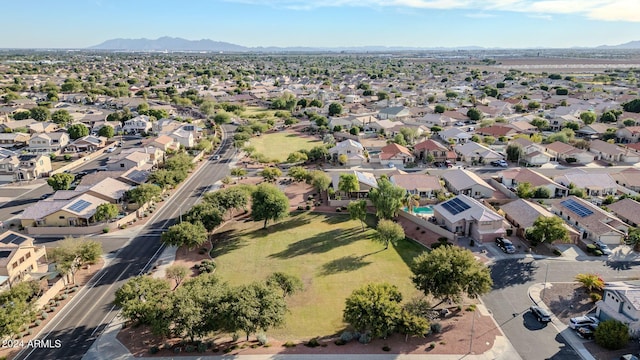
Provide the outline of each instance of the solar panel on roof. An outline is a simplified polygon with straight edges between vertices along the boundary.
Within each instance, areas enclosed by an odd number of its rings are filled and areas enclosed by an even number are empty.
[[[579,216],[582,217],[588,216],[593,214],[592,210],[579,203],[572,199],[568,199],[563,201],[562,200],[561,204],[574,213]]]
[[[9,256],[11,253],[11,251],[0,251],[0,258],[5,258],[9,257]]]
[[[81,199],[69,206],[68,209],[75,212],[80,212],[88,207],[91,203],[87,201]]]
[[[470,206],[458,198],[454,198],[450,200],[442,204],[441,203],[442,207],[453,215],[456,215],[470,208]]]
[[[145,182],[148,177],[148,172],[141,171],[137,170],[134,170],[126,176],[129,179],[133,181],[138,183],[142,183]]]
[[[16,234],[10,233],[0,241],[1,242],[5,244],[15,244],[19,245],[23,242],[27,240],[27,238],[23,236]]]

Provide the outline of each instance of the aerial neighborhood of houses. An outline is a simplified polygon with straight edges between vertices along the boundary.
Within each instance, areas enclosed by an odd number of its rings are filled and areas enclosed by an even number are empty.
[[[442,242],[508,257],[514,252],[526,255],[543,248],[550,253],[559,252],[557,245],[569,244],[589,255],[607,255],[608,248],[640,247],[640,100],[636,81],[628,81],[626,70],[610,70],[606,80],[594,80],[594,74],[526,73],[515,68],[492,67],[481,61],[462,64],[363,57],[371,61],[396,63],[393,76],[383,73],[373,77],[364,60],[348,58],[353,66],[349,72],[327,71],[324,77],[301,70],[317,63],[310,57],[286,71],[265,59],[247,60],[234,56],[218,58],[224,69],[202,74],[178,65],[186,59],[168,57],[161,73],[151,69],[161,60],[122,55],[98,71],[94,62],[53,63],[45,65],[56,72],[16,74],[13,70],[21,63],[0,63],[2,103],[0,107],[0,183],[9,188],[72,176],[63,186],[51,185],[56,190],[25,205],[20,212],[2,220],[4,233],[0,235],[0,291],[48,272],[45,248],[33,241],[42,235],[88,235],[124,229],[152,214],[155,200],[142,201],[131,194],[152,183],[168,194],[176,185],[165,180],[166,163],[179,154],[189,154],[194,165],[204,156],[207,142],[214,150],[226,135],[221,129],[233,129],[229,164],[247,170],[247,177],[259,179],[265,168],[276,167],[282,170],[282,178],[292,178],[292,166],[324,171],[331,183],[313,205],[328,211],[345,211],[351,202],[364,199],[371,208],[370,192],[380,190],[386,181],[403,192],[403,206],[398,208],[396,219],[408,236],[427,246]],[[627,324],[633,332],[640,333],[640,284],[632,282],[607,282],[596,312],[600,319],[617,319]],[[320,157],[311,158],[312,150],[291,148],[286,152],[307,151],[300,161],[263,161],[252,153],[253,142],[284,133],[295,139],[311,139],[322,148]],[[557,239],[539,237],[540,220],[555,219],[565,235]],[[97,209],[109,207],[111,203],[118,211],[106,217]],[[235,181],[226,173],[221,188]],[[349,188],[344,183],[348,176],[358,182]],[[278,187],[287,192],[289,182],[280,182]],[[307,205],[306,198],[290,207]],[[193,58],[198,67],[204,58]],[[246,69],[242,76],[234,69]],[[424,229],[412,235],[410,229]]]

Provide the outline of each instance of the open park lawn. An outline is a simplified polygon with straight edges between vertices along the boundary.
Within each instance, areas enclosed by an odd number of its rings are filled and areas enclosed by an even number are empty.
[[[243,284],[266,278],[270,273],[278,271],[300,277],[304,284],[304,290],[286,299],[290,310],[283,328],[270,330],[268,336],[283,341],[308,339],[317,336],[328,336],[341,332],[345,327],[342,318],[345,300],[353,290],[371,282],[388,282],[399,287],[406,301],[419,294],[411,282],[409,265],[412,259],[424,250],[420,246],[407,240],[385,250],[383,244],[372,241],[375,231],[366,227],[364,233],[359,221],[352,221],[345,215],[328,215],[313,213],[295,213],[290,217],[263,230],[261,222],[250,221],[233,223],[220,229],[214,237],[213,257],[217,265],[216,275],[233,285]]]
[[[266,158],[281,161],[285,161],[290,153],[305,149],[309,150],[315,146],[322,145],[322,141],[316,138],[290,131],[281,131],[263,134],[260,136],[251,138],[250,144],[255,147],[257,153],[264,154]]]

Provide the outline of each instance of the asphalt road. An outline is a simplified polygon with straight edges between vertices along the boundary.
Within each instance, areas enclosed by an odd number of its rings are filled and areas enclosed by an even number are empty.
[[[200,199],[203,193],[203,186],[207,188],[230,173],[228,163],[233,153],[232,142],[225,139],[217,153],[221,156],[220,160],[214,162],[210,156],[197,173],[193,174],[144,227],[133,239],[115,254],[105,266],[52,321],[43,330],[37,338],[41,340],[59,340],[61,348],[24,348],[16,358],[20,360],[29,359],[81,359],[106,326],[117,314],[117,310],[112,304],[115,292],[127,279],[147,272],[152,268],[157,257],[164,248],[160,241],[160,236],[163,231],[176,222],[182,212],[187,210]],[[225,130],[232,131],[232,127],[226,127]]]
[[[638,264],[608,263],[602,260],[588,261],[538,260],[527,259],[500,260],[491,266],[491,272],[494,283],[494,288],[492,292],[483,297],[484,303],[493,314],[494,318],[503,331],[520,355],[525,360],[538,360],[542,359],[565,360],[581,359],[579,355],[567,344],[553,324],[541,325],[528,310],[533,303],[528,294],[528,288],[537,283],[551,282],[571,282],[578,273],[596,272],[608,281],[617,281],[637,275]]]

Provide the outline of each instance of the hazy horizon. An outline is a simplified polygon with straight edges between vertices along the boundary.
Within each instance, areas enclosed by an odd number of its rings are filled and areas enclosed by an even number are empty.
[[[248,47],[317,47],[321,48],[377,46],[423,48],[480,46],[486,48],[566,48],[621,44],[640,39],[640,4],[635,0],[374,0],[370,1],[340,0],[213,0],[200,2],[189,0],[178,3],[168,0],[143,0],[130,2],[122,0],[72,0],[61,2],[34,0],[27,9],[19,2],[4,3],[5,28],[12,29],[11,34],[0,41],[0,48],[84,49],[111,39],[155,39],[166,36],[195,40],[206,39],[231,43]]]

